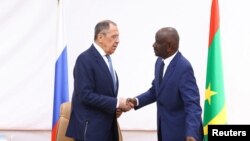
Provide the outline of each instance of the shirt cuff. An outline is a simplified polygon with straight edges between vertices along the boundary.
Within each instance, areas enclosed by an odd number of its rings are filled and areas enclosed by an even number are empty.
[[[138,98],[135,98],[137,102],[137,105],[134,106],[137,106],[139,105],[139,101]]]
[[[116,108],[119,108],[119,98],[117,98],[117,101]]]

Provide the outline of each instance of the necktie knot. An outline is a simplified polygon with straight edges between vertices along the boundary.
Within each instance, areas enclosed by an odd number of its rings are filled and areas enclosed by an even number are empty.
[[[107,58],[109,62],[111,62],[111,58],[110,55],[106,55]]]

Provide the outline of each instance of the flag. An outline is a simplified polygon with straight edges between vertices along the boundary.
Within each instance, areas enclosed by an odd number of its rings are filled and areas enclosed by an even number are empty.
[[[223,75],[223,69],[221,55],[220,34],[220,28],[219,9],[218,0],[212,0],[210,23],[209,43],[208,48],[207,68],[206,81],[206,87],[205,94],[203,123],[205,140],[207,140],[208,130],[208,125],[215,124],[227,124],[226,107],[224,90]]]
[[[55,71],[54,90],[54,95],[53,112],[52,131],[51,141],[56,141],[57,126],[60,114],[60,105],[65,102],[68,101],[69,101],[68,82],[67,53],[67,48],[66,44],[65,35],[63,15],[64,10],[63,9],[62,0],[58,2],[58,11],[57,36],[57,55],[55,67]]]

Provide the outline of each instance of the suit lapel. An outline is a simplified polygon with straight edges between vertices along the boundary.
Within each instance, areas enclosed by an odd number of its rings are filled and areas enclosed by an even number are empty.
[[[176,64],[179,59],[181,54],[178,52],[176,55],[167,67],[166,71],[163,78],[162,83],[160,87],[161,90],[163,86],[164,88],[164,85],[166,85],[171,76],[171,75],[174,71],[176,66]]]
[[[109,83],[114,93],[115,94],[114,90],[112,77],[110,73],[109,69],[106,63],[100,54],[92,44],[91,49],[91,50],[96,60],[96,61],[99,65],[101,70],[103,70],[106,75],[107,75],[110,82]],[[117,81],[118,79],[116,75]],[[106,83],[105,81],[104,83]]]

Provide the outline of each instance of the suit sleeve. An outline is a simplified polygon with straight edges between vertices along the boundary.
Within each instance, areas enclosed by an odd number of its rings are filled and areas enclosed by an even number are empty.
[[[135,107],[136,110],[147,105],[152,103],[156,101],[156,97],[154,85],[154,81],[153,79],[152,86],[148,91],[147,91],[137,96],[139,103],[139,105]]]
[[[156,96],[155,79],[154,79],[151,84],[152,85],[150,89],[147,91],[137,96],[139,103],[140,104],[136,107],[134,108],[137,109],[138,109],[152,103],[156,101]],[[157,66],[157,62],[158,64],[161,60],[159,57],[155,63],[155,68],[156,68]],[[155,69],[155,78],[156,76],[157,70]]]
[[[198,88],[194,75],[193,70],[191,66],[189,66],[184,72],[181,77],[179,85],[181,96],[182,100],[184,101],[184,105],[186,116],[185,122],[186,126],[186,136],[192,136],[197,139],[198,139],[198,137],[200,132],[201,122],[201,116],[202,110],[200,106],[200,96]]]

